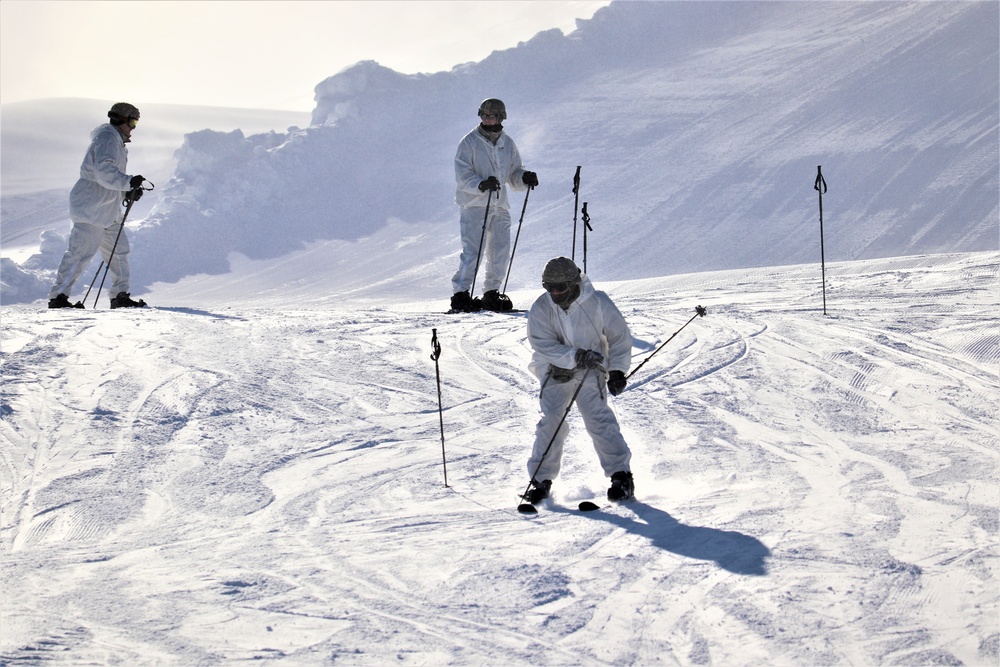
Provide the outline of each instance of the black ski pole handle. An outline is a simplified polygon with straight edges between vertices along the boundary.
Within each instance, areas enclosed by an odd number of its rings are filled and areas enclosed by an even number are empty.
[[[435,361],[439,360],[441,353],[441,347],[437,337],[437,332],[435,327],[432,331],[432,338],[431,343],[432,349],[432,353],[430,358]]]
[[[827,186],[824,178],[821,172],[821,166],[817,166],[817,176],[814,185],[814,189],[818,191],[822,194],[827,192]]]

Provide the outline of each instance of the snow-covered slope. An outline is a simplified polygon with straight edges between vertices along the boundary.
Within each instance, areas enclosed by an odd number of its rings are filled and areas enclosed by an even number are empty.
[[[101,101],[71,121],[43,123],[51,138],[32,135],[41,105],[4,105],[0,364],[0,664],[204,665],[254,660],[276,665],[996,665],[1000,658],[1000,530],[998,161],[998,2],[615,2],[567,37],[555,31],[451,72],[409,77],[363,62],[320,83],[312,123],[264,113],[204,124],[203,110],[142,106],[143,118],[130,149],[134,172],[167,174],[132,223],[134,290],[154,307],[136,310],[47,310],[41,304],[70,227],[60,212]],[[481,99],[496,94],[509,104],[508,128],[541,180],[528,205],[508,291],[519,308],[535,299],[543,261],[574,250],[572,176],[581,165],[581,201],[589,204],[588,273],[617,300],[635,335],[634,368],[688,320],[692,321],[637,373],[613,405],[633,450],[638,500],[583,516],[576,503],[603,495],[606,484],[576,413],[554,499],[533,519],[515,512],[538,410],[522,314],[442,315],[458,253],[451,158]],[[823,314],[814,177],[823,164],[828,314]],[[442,342],[440,405],[430,343],[433,330]]]
[[[452,160],[458,139],[475,124],[476,105],[487,96],[503,97],[509,109],[507,128],[542,183],[531,195],[511,282],[513,289],[534,285],[541,264],[555,254],[582,254],[582,221],[574,248],[573,174],[581,166],[580,204],[587,202],[593,231],[588,240],[588,271],[601,279],[639,278],[707,270],[813,262],[819,258],[815,169],[821,164],[830,189],[824,198],[827,259],[833,260],[997,249],[1000,193],[998,119],[1000,5],[994,2],[615,2],[567,35],[552,30],[477,63],[430,75],[403,75],[366,61],[318,83],[311,127],[253,135],[251,129],[209,128],[186,135],[171,182],[158,185],[159,206],[135,224],[133,273],[136,293],[186,276],[226,274],[233,259],[274,260],[272,286],[324,279],[298,269],[290,253],[322,249],[327,261],[338,268],[359,260],[390,268],[392,289],[420,298],[432,293],[446,299],[457,243]],[[413,284],[407,276],[432,261],[442,267],[433,284]],[[5,281],[6,303],[43,296],[44,275],[33,294],[14,294]],[[58,258],[44,257],[34,263],[53,267]],[[136,153],[131,161],[138,172],[145,168]]]
[[[441,316],[437,301],[401,298],[325,300],[323,292],[248,301],[185,283],[202,305],[129,311],[41,311],[35,306],[3,306],[0,442],[0,664],[204,665],[253,660],[275,665],[995,665],[998,660],[998,382],[997,253],[845,262],[829,266],[828,315],[820,313],[820,281],[815,265],[718,272],[600,284],[617,300],[635,333],[635,366],[704,305],[708,308],[638,372],[614,405],[634,452],[637,501],[586,515],[574,510],[578,501],[602,496],[606,483],[576,414],[554,500],[533,519],[515,512],[538,410],[522,315]],[[442,435],[430,341],[435,329],[441,344]]]

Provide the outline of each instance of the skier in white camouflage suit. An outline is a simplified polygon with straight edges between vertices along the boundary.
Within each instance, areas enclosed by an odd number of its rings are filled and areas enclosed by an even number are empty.
[[[468,311],[482,308],[495,311],[507,311],[513,309],[509,298],[499,292],[510,261],[510,231],[511,221],[507,188],[522,190],[539,185],[537,175],[523,168],[519,152],[514,142],[503,130],[502,121],[507,118],[504,102],[491,97],[481,103],[478,113],[481,123],[461,140],[455,156],[456,183],[456,202],[460,208],[460,229],[462,244],[460,266],[452,280],[453,294],[450,308],[455,311]],[[480,255],[480,244],[482,248],[483,281],[484,291],[483,298],[476,303],[470,293]],[[489,198],[489,218],[486,210]]]
[[[129,291],[129,242],[124,230],[122,201],[127,193],[134,201],[141,197],[144,178],[140,175],[129,176],[125,171],[127,167],[127,144],[140,118],[139,109],[128,103],[120,102],[113,105],[108,113],[109,122],[98,126],[91,134],[91,143],[80,167],[80,177],[70,193],[70,217],[73,224],[66,251],[58,268],[56,280],[50,291],[49,308],[83,307],[83,303],[72,304],[68,297],[74,284],[99,249],[111,275],[111,308],[146,306],[145,302],[132,300]]]
[[[607,394],[618,395],[626,386],[625,374],[631,362],[632,338],[625,319],[607,294],[594,288],[590,280],[568,257],[558,257],[547,262],[542,275],[542,283],[546,293],[538,297],[528,314],[527,337],[533,351],[530,369],[541,381],[540,401],[542,416],[537,425],[532,454],[528,462],[528,473],[533,476],[525,499],[534,504],[548,497],[552,481],[559,473],[568,426],[566,422],[556,431],[577,388],[576,404],[606,475],[611,478],[608,499],[623,500],[633,497],[634,488],[630,466],[631,452],[621,433],[617,419],[607,402]]]

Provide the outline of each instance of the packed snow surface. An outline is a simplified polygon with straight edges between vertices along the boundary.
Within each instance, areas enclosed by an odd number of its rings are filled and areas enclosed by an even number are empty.
[[[850,262],[828,266],[826,316],[817,266],[706,273],[599,285],[615,298],[635,333],[634,364],[650,359],[613,403],[632,449],[638,499],[618,506],[602,500],[607,481],[574,411],[563,471],[538,516],[516,512],[538,411],[523,314],[444,315],[438,300],[287,304],[280,297],[240,304],[238,280],[228,288],[234,299],[136,310],[43,310],[30,306],[4,306],[0,490],[3,598],[2,661],[11,664],[204,664],[255,659],[274,664],[638,665],[997,664],[998,655],[998,406],[997,253],[978,253]],[[589,498],[605,506],[591,515],[574,509]],[[435,330],[442,349],[437,370],[430,351]],[[690,320],[674,340],[649,359],[651,352]],[[525,306],[535,290],[512,295]]]

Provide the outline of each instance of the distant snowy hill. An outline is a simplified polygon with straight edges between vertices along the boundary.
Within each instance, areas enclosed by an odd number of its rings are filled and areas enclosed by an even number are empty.
[[[68,192],[78,177],[80,162],[89,143],[89,132],[107,119],[108,101],[76,98],[60,98],[0,105],[0,141],[3,157],[0,167],[0,182],[4,196],[20,195],[61,188]],[[261,110],[144,103],[137,100],[142,116],[133,142],[129,144],[130,165],[158,185],[165,185],[176,166],[175,153],[187,134],[200,129],[229,130],[239,128],[249,133],[286,130],[291,126],[308,125],[309,115],[291,111]]]
[[[227,274],[240,259],[281,262],[272,275],[278,286],[318,279],[286,259],[302,252],[314,255],[310,267],[349,274],[352,261],[375,263],[387,272],[383,289],[446,296],[458,246],[452,158],[459,138],[474,126],[476,105],[488,95],[508,103],[507,129],[542,182],[529,201],[511,279],[512,287],[535,285],[539,266],[553,254],[582,255],[582,222],[574,245],[573,173],[581,166],[580,206],[587,201],[593,230],[588,239],[588,272],[606,280],[819,261],[816,168],[821,164],[830,188],[824,199],[827,260],[997,249],[1000,190],[998,131],[1000,5],[993,2],[803,2],[614,2],[566,36],[555,29],[478,62],[436,74],[404,75],[365,61],[319,83],[310,127],[256,135],[245,129],[205,129],[186,135],[172,179],[159,188],[160,199],[133,235],[135,292],[190,276]],[[431,263],[441,268],[433,282],[413,282],[408,274]],[[512,201],[515,225],[523,202],[517,194]]]

